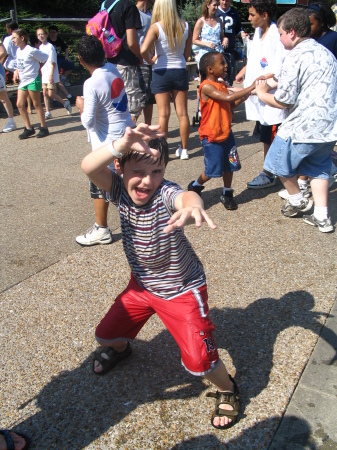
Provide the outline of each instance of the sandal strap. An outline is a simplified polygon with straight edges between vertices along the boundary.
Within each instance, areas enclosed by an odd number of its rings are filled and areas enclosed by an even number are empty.
[[[7,430],[0,430],[0,434],[1,434],[5,437],[7,448],[7,450],[13,450],[15,449],[14,444],[14,442],[11,436],[9,431]]]
[[[114,348],[110,347],[103,347],[100,352],[95,355],[95,358],[100,364],[105,363],[110,360],[118,354],[118,353]],[[108,359],[104,358],[101,353],[105,353],[108,357]]]

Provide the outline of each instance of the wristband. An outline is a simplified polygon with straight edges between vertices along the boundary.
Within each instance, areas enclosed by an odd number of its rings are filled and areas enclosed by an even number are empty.
[[[119,152],[116,151],[113,145],[113,141],[111,141],[109,149],[110,153],[118,159],[122,158],[123,154]]]

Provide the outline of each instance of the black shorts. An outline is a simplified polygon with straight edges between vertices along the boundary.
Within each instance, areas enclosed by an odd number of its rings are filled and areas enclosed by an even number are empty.
[[[259,129],[260,137],[260,142],[267,144],[271,144],[273,141],[275,137],[280,124],[272,125],[261,125],[260,122],[256,122]]]

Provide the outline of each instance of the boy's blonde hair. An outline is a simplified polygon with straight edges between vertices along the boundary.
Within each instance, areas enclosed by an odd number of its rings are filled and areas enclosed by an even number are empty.
[[[164,31],[168,41],[171,51],[174,51],[177,47],[181,47],[183,43],[184,28],[179,17],[177,9],[175,0],[156,0],[153,8],[151,25],[157,22],[161,22]]]

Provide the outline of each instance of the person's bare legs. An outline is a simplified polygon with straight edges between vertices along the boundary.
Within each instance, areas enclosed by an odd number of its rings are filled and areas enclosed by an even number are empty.
[[[227,188],[231,188],[232,184],[233,176],[233,172],[223,172],[223,179],[224,187]]]
[[[45,106],[46,112],[50,112],[50,100],[48,92],[48,89],[43,89],[44,104]]]
[[[27,110],[25,105],[28,97],[28,91],[23,91],[25,90],[18,89],[17,94],[17,107],[21,116],[22,116],[25,126],[28,129],[32,128],[29,118]]]
[[[96,224],[102,227],[106,227],[108,226],[107,221],[109,203],[105,201],[105,199],[96,198],[94,199],[95,217]]]
[[[102,341],[102,343],[99,339],[95,338],[100,344],[101,346],[106,347],[111,347],[115,349],[119,353],[124,351],[127,347],[128,343],[125,339],[125,341],[110,341],[112,342],[106,341]],[[94,360],[94,370],[96,373],[100,373],[103,369],[102,365],[100,364],[98,360]],[[101,353],[101,356],[106,359],[109,359],[105,352]]]
[[[271,145],[272,144],[263,143],[264,159],[265,160],[267,154]],[[263,172],[267,174],[269,177],[273,177],[274,175],[270,172],[264,169],[263,168]]]
[[[13,107],[11,102],[5,89],[4,91],[0,91],[0,100],[3,104],[9,119],[10,118],[13,119],[14,117]]]
[[[165,133],[165,139],[167,139],[168,135],[168,126],[170,115],[171,106],[170,105],[170,92],[165,92],[167,93],[163,93],[155,94],[156,104],[157,102],[158,114],[158,123],[161,127],[160,131]]]
[[[56,89],[48,89],[48,96],[54,100],[55,100],[60,103],[64,106],[65,104],[65,100],[57,94],[57,93]]]
[[[41,102],[41,95],[40,91],[28,91],[35,109],[37,113],[41,126],[41,127],[46,128],[46,124],[45,117],[43,109]]]
[[[26,443],[25,439],[14,432],[10,431],[10,434],[13,440],[14,444],[14,450],[21,450],[25,447]],[[7,446],[5,437],[1,434],[0,435],[0,450],[7,450]]]
[[[27,100],[27,112],[28,114],[32,114],[32,103],[30,98],[28,95]]]
[[[58,82],[60,83],[57,83],[57,88],[68,98],[69,93],[65,87],[62,82]]]
[[[153,105],[151,104],[147,105],[143,108],[144,121],[147,125],[151,125],[153,112]]]
[[[328,205],[328,190],[329,180],[322,179],[318,178],[310,178],[310,180],[311,188],[315,206],[316,207],[320,208],[321,207],[327,207]]]
[[[204,376],[205,380],[206,379],[216,386],[219,391],[224,392],[234,392],[234,385],[230,379],[226,368],[223,362],[220,359],[217,367],[211,372]],[[228,417],[222,416],[224,417],[215,417],[213,421],[215,426],[222,426],[226,425],[232,421]],[[220,407],[224,409],[230,410],[234,409],[229,405],[221,405]]]
[[[176,112],[179,122],[180,129],[181,145],[181,149],[187,149],[190,131],[190,124],[188,114],[187,105],[188,95],[188,91],[178,91],[174,90],[172,93],[174,103]]]
[[[204,170],[201,175],[198,177],[197,182],[202,185],[204,185],[208,180],[209,182],[210,178],[206,176]]]
[[[289,178],[287,178],[279,177],[282,183],[290,195],[292,195],[300,193],[300,189],[297,181],[298,177],[297,174],[296,176]]]

